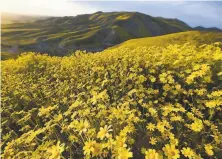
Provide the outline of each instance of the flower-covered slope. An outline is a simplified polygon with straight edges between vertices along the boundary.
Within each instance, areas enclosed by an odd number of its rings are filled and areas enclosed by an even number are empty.
[[[221,68],[222,52],[218,44],[196,46],[189,44],[182,45],[170,45],[166,47],[157,46],[141,47],[130,49],[125,48],[116,50],[108,50],[94,54],[79,52],[70,57],[53,57],[32,53],[27,53],[14,60],[2,61],[2,108],[1,112],[2,124],[2,158],[8,158],[58,159],[63,158],[114,158],[118,159],[137,158],[156,159],[167,158],[171,159],[186,158],[210,158],[214,157],[221,158],[222,139],[221,130],[221,118],[222,92],[221,88],[222,72]]]

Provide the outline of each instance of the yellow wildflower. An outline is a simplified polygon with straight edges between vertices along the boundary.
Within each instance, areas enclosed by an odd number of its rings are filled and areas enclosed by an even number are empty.
[[[198,155],[199,154],[195,154],[194,159],[203,159],[200,154]]]
[[[149,76],[151,77],[149,78],[152,83],[154,83],[156,80],[157,79],[153,76]]]
[[[180,158],[179,151],[179,150],[175,148],[175,145],[170,145],[169,144],[165,145],[165,147],[163,149],[164,153],[168,158],[169,159],[176,159]]]
[[[180,90],[181,89],[181,85],[177,84],[178,85],[175,85],[176,90]]]
[[[118,151],[118,157],[116,158],[121,159],[125,159],[132,158],[133,157],[133,153],[129,151],[129,149],[124,148],[120,148]]]
[[[122,137],[118,136],[116,138],[115,144],[116,148],[120,148],[125,147],[123,148],[127,147],[126,142],[125,144],[126,140],[126,137]]]
[[[190,158],[188,159],[192,159],[195,155],[194,151],[188,147],[186,148],[184,147],[181,151],[184,156]]]
[[[148,110],[152,116],[156,116],[157,112],[154,108],[149,108]]]
[[[170,144],[177,146],[179,142],[178,139],[172,138],[170,138]]]
[[[94,141],[90,141],[92,140],[86,142],[84,147],[83,148],[85,156],[86,155],[90,155],[93,151],[94,153],[94,145],[97,143]]]
[[[60,155],[64,150],[64,144],[61,144],[60,146],[60,140],[59,142],[58,140],[57,145],[54,145],[47,149],[47,152],[50,153],[50,158],[56,159],[60,159]]]
[[[213,146],[209,144],[205,144],[204,149],[205,147],[205,151],[208,155],[209,156],[213,156],[214,154],[213,149],[212,151],[213,147]]]
[[[176,115],[174,116],[173,116],[169,119],[172,121],[181,121],[181,122],[185,120],[180,116]]]
[[[79,134],[85,133],[90,126],[89,122],[86,120],[82,121],[84,120],[80,120],[76,128],[79,132]]]
[[[101,154],[102,152],[102,145],[98,143],[95,143],[94,146],[94,148],[92,152],[92,156],[97,156]]]
[[[112,126],[108,126],[106,124],[104,128],[101,127],[100,130],[97,135],[97,138],[100,138],[102,141],[106,136],[108,138],[110,134],[108,133],[113,130],[109,128]]]
[[[41,107],[39,110],[38,116],[49,116],[51,112],[57,108],[56,104],[55,106]]]
[[[222,101],[218,99],[218,100],[215,99],[213,100],[208,101],[205,103],[206,107],[210,108],[214,108],[218,106],[221,106],[222,105]]]
[[[157,141],[156,138],[152,137],[151,136],[149,143],[153,145],[155,145]]]
[[[200,132],[203,128],[203,124],[201,120],[196,120],[190,125],[190,129],[196,132]]]
[[[145,151],[145,159],[160,159],[160,156],[155,149],[147,149],[149,150]]]
[[[157,125],[157,128],[162,134],[165,130],[165,128],[163,123],[159,122]]]
[[[149,123],[146,128],[150,131],[154,131],[156,127],[154,124],[150,123]]]

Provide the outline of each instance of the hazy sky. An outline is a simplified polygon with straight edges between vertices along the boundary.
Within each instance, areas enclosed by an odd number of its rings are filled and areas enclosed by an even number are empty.
[[[207,27],[212,27],[214,26],[222,29],[222,1],[174,1],[140,1],[142,0],[134,1],[85,1],[63,0],[0,0],[0,10],[3,12],[8,12],[26,14],[44,15],[57,16],[74,16],[78,14],[93,13],[99,11],[109,12],[112,11],[135,11],[140,12],[154,16],[160,16],[168,18],[177,18],[185,22],[193,27],[199,25]]]

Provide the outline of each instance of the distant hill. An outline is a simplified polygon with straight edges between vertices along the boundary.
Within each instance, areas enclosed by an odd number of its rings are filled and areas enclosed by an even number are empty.
[[[194,30],[205,31],[211,31],[222,32],[222,30],[218,28],[214,27],[207,28],[200,26],[193,28]]]
[[[2,25],[2,48],[4,52],[19,52],[28,51],[45,52],[54,55],[65,55],[78,49],[92,51],[99,51],[127,40],[134,38],[149,37],[184,31],[192,29],[187,24],[177,19],[168,19],[157,17],[152,17],[148,15],[136,12],[111,12],[109,13],[97,12],[93,14],[87,14],[70,17],[54,17],[27,23],[18,23]]]
[[[186,32],[176,33],[165,35],[153,37],[140,38],[136,39],[129,40],[120,44],[109,48],[108,50],[114,49],[127,48],[135,48],[139,46],[165,46],[171,44],[180,44],[189,43],[197,45],[206,44],[210,44],[216,42],[222,42],[222,32],[215,32],[197,31],[188,31]]]
[[[2,52],[7,53],[11,53],[9,57],[13,56],[13,54],[18,54],[22,52],[32,51],[36,52],[47,53],[51,55],[62,56],[70,54],[77,50],[85,50],[93,52],[100,51],[121,43],[130,39],[159,36],[168,34],[194,30],[192,28],[183,22],[177,19],[168,19],[160,17],[154,17],[144,14],[136,12],[110,12],[106,13],[102,12],[95,12],[97,13],[73,16],[59,17],[29,17],[25,18],[20,16],[19,20],[23,19],[19,23],[7,24],[2,24]],[[168,43],[165,40],[164,43]]]
[[[49,16],[45,16],[31,15],[33,16],[18,14],[13,13],[1,12],[1,23],[4,24],[20,23],[26,23],[33,22],[35,21],[44,19],[49,18]]]

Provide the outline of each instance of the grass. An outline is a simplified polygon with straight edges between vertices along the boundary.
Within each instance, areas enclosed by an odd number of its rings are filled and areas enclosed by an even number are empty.
[[[196,44],[205,44],[203,43],[209,44],[215,42],[222,42],[222,33],[209,32],[191,31],[186,31],[188,32],[184,32],[171,34],[160,36],[154,37],[150,37],[135,39],[129,40],[118,45],[108,48],[108,50],[114,49],[127,48],[135,48],[138,46],[165,46],[171,44],[181,44],[189,42],[189,43]]]
[[[3,60],[14,59],[18,57],[18,54],[14,53],[6,52],[1,52],[1,60]]]

